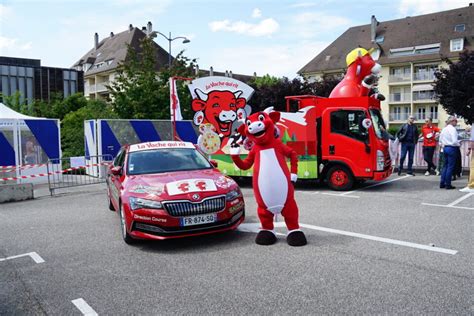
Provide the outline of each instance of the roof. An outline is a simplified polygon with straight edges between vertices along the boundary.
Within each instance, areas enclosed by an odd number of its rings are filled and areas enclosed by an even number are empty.
[[[46,118],[34,117],[25,115],[17,112],[7,106],[2,103],[0,103],[0,119],[44,119]]]
[[[347,30],[306,65],[297,72],[301,74],[319,72],[330,72],[346,68],[345,58],[350,51],[358,46],[366,48],[377,47],[382,50],[378,62],[383,65],[388,64],[406,63],[413,61],[424,61],[439,60],[445,57],[457,57],[459,52],[450,52],[450,39],[464,38],[464,48],[472,50],[474,46],[474,6],[470,6],[452,10],[377,23],[376,30],[376,36],[384,36],[384,42],[376,44],[371,43],[371,24],[352,27]],[[399,57],[388,56],[391,49],[433,44],[440,43],[440,51],[434,54],[414,55]],[[455,32],[454,27],[459,24],[465,24],[465,32]]]
[[[128,45],[134,48],[137,52],[141,52],[140,41],[147,36],[143,31],[136,27],[108,37],[100,41],[97,49],[93,48],[78,60],[72,67],[82,66],[84,64],[89,63],[94,65],[84,73],[85,76],[113,70],[117,68],[119,64],[123,62],[127,57]],[[154,42],[155,46],[157,49],[156,55],[157,65],[157,70],[163,66],[168,64],[168,58],[169,54],[160,46]],[[102,67],[97,67],[95,66],[103,62]]]

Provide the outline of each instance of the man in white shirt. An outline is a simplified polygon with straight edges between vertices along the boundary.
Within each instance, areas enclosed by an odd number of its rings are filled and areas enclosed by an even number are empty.
[[[440,188],[452,189],[456,188],[450,184],[455,166],[457,154],[458,149],[460,145],[458,138],[458,133],[455,127],[457,124],[457,118],[454,116],[449,116],[446,122],[447,124],[441,132],[439,141],[441,146],[443,146],[443,151],[445,162],[441,173]]]
[[[467,187],[464,188],[459,191],[469,193],[474,193],[474,123],[471,127],[470,134],[470,138],[467,153],[465,154],[470,155],[471,155],[470,164],[470,168],[469,181]]]

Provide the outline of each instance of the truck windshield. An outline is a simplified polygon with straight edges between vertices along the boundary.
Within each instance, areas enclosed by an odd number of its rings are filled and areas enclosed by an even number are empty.
[[[389,135],[386,129],[385,123],[381,114],[379,110],[377,109],[369,109],[370,113],[373,123],[373,125],[376,136],[380,139],[388,140],[389,139]]]

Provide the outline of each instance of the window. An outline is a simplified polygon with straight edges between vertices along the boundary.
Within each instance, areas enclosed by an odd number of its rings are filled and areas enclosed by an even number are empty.
[[[430,116],[433,120],[437,120],[438,118],[438,107],[437,105],[435,106],[431,106],[430,109]]]
[[[455,25],[454,31],[457,32],[464,32],[465,30],[465,24],[457,24],[459,25]]]
[[[162,173],[174,171],[199,170],[212,168],[212,167],[203,155],[194,149],[187,149],[181,148],[179,149],[171,148],[169,149],[161,149],[138,151],[130,153],[128,160],[128,174],[132,175],[139,174],[147,174]]]
[[[113,162],[113,165],[116,166],[123,166],[124,161],[125,157],[125,149],[121,149],[115,158]]]
[[[382,35],[380,35],[376,37],[375,40],[376,43],[383,43],[384,41],[384,36]]]
[[[419,46],[390,49],[390,57],[396,57],[413,55],[428,54],[438,53],[440,50],[440,43],[433,43],[435,44],[417,45]]]
[[[461,51],[463,50],[464,38],[460,38],[458,39],[452,39],[450,42],[450,49],[452,52],[457,51]]]
[[[349,110],[341,110],[331,113],[331,133],[335,133],[340,134],[362,141],[366,141],[368,137],[367,131],[362,125],[362,121],[366,118],[365,111]]]
[[[417,118],[419,120],[424,120],[426,117],[426,108],[422,107],[424,108],[418,108],[417,111],[417,115],[418,113]]]

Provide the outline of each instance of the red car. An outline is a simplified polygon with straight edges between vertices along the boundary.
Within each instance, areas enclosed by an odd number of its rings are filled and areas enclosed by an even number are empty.
[[[236,182],[216,169],[216,163],[210,161],[189,142],[158,141],[136,144],[123,147],[114,160],[108,171],[107,180],[107,191],[110,209],[119,213],[123,240],[130,244],[136,239],[165,239],[199,235],[235,229],[245,218],[245,207],[242,194]]]

